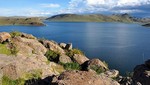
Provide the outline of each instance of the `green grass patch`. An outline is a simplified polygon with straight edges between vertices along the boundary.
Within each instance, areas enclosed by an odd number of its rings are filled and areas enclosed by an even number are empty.
[[[24,85],[25,84],[25,80],[21,79],[13,80],[7,77],[8,76],[3,76],[2,79],[2,85]]]
[[[53,50],[48,50],[45,55],[49,61],[53,61],[58,62],[58,59],[60,55],[60,53],[52,51]]]
[[[61,63],[59,64],[63,65],[64,69],[67,70],[81,70],[81,66],[77,63],[73,62],[71,63]]]
[[[0,44],[0,54],[3,54],[10,55],[11,53],[10,49],[7,48],[6,44]]]
[[[21,36],[22,33],[18,31],[12,31],[14,32],[10,32],[11,37]]]
[[[77,49],[74,49],[67,51],[66,54],[67,55],[70,57],[74,56],[74,54],[79,54],[84,55],[84,54],[81,50]]]
[[[101,67],[99,67],[95,65],[94,65],[89,68],[93,70],[98,74],[102,73],[106,70]]]

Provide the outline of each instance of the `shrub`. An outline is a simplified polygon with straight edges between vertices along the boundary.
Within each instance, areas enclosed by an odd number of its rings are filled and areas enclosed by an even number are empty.
[[[74,63],[62,63],[60,64],[64,66],[63,67],[67,70],[80,70],[81,68],[81,67],[78,63],[72,62]]]
[[[107,64],[104,60],[103,63],[108,69],[108,62]]]
[[[67,55],[70,57],[74,56],[74,54],[79,54],[84,55],[84,54],[81,50],[77,49],[74,49],[67,51],[66,54]]]
[[[98,74],[103,73],[105,70],[101,67],[94,65],[89,68],[93,70]]]
[[[3,76],[2,79],[2,85],[24,85],[25,81],[26,80],[21,79],[13,80],[7,77],[8,76]]]
[[[11,37],[21,36],[21,32],[15,31],[11,32],[10,33]]]
[[[55,52],[51,50],[48,50],[45,55],[49,61],[54,61],[58,62],[58,59],[60,55],[58,52]]]

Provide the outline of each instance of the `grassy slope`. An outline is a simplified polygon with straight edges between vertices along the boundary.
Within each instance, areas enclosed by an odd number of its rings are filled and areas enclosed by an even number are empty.
[[[38,18],[34,17],[35,18],[21,18],[17,17],[19,18],[15,17],[0,17],[0,25],[32,25],[39,26],[44,25],[42,21]]]
[[[77,22],[132,22],[132,20],[127,17],[123,16],[111,15],[113,16],[108,16],[97,14],[87,15],[83,15],[69,14],[65,14],[63,15],[59,15],[53,16],[47,19],[47,20],[54,21],[62,21]]]

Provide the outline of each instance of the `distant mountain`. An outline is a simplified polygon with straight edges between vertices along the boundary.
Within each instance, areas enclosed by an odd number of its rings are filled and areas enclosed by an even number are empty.
[[[131,23],[129,22],[134,22],[133,16],[132,18],[129,14],[114,14],[110,16],[108,16],[100,14],[90,14],[86,15],[72,14],[58,14],[60,15],[56,15],[46,19],[46,20],[53,21],[59,21],[74,22],[126,22]]]

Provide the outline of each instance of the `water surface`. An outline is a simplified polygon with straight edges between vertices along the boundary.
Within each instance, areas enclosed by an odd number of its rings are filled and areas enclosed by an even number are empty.
[[[122,73],[120,74],[124,74],[127,72],[132,71],[135,66],[142,63],[146,60],[150,58],[150,28],[144,27],[141,26],[137,24],[117,23],[87,23],[61,22],[44,22],[48,25],[46,26],[37,27],[35,26],[0,26],[0,30],[1,32],[6,31],[6,32],[15,31],[19,31],[32,34],[37,37],[51,39],[49,40],[54,40],[58,42],[73,43],[74,48],[78,48],[82,50],[89,58],[98,58],[102,60],[106,61],[111,69],[117,69]]]

